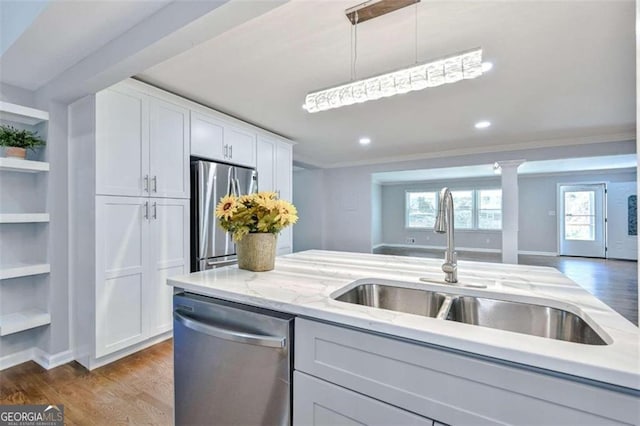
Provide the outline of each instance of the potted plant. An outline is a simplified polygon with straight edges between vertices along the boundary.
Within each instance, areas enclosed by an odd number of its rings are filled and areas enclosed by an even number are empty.
[[[274,269],[277,235],[281,230],[297,222],[298,218],[296,209],[291,203],[279,199],[275,192],[259,192],[252,194],[240,196],[228,195],[222,198],[216,207],[216,215],[222,228],[231,233],[237,246],[238,268],[254,271],[266,271]]]
[[[5,156],[14,158],[25,159],[27,149],[34,150],[37,148],[45,145],[45,141],[38,136],[36,132],[17,129],[9,125],[0,125],[0,146],[4,147]]]

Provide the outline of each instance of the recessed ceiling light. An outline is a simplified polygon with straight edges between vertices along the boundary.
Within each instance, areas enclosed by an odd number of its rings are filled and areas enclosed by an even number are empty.
[[[482,65],[482,73],[490,71],[493,67],[493,63],[489,62],[483,62]]]
[[[359,143],[362,145],[367,145],[371,143],[371,139],[367,137],[363,137],[359,139]]]
[[[487,128],[491,126],[491,122],[487,121],[480,121],[476,123],[475,124],[475,128],[479,129],[483,129]]]

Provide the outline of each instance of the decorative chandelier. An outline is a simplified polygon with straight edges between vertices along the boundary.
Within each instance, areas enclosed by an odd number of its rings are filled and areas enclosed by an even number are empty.
[[[306,95],[303,107],[308,113],[314,113],[340,107],[438,86],[467,79],[473,79],[482,75],[484,70],[482,60],[482,48],[477,48],[417,65],[417,3],[421,0],[380,0],[367,2],[346,11],[346,15],[355,28],[352,34],[352,81],[328,88],[312,92]],[[416,64],[402,69],[363,79],[355,80],[355,60],[357,56],[357,24],[361,15],[361,22],[396,10],[410,4],[416,4],[415,34],[416,40]],[[355,56],[354,51],[353,36],[355,32]]]

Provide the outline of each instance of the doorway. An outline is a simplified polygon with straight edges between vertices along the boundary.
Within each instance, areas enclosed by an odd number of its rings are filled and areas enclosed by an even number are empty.
[[[605,200],[606,188],[605,184],[579,184],[577,185],[559,185],[560,216],[559,225],[559,255],[606,258],[606,219]]]

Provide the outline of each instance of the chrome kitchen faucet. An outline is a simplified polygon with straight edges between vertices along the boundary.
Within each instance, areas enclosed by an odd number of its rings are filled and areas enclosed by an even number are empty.
[[[457,283],[457,256],[454,245],[454,211],[452,194],[449,188],[445,187],[440,191],[438,212],[434,228],[435,233],[447,233],[447,247],[445,253],[445,262],[442,266],[442,270],[446,273],[445,281],[451,283]]]

